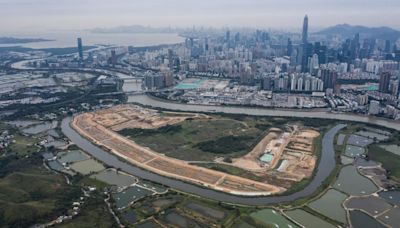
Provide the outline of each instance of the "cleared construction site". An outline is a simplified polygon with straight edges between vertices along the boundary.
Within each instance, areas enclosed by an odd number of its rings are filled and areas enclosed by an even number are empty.
[[[296,181],[301,181],[302,179],[311,177],[316,165],[317,158],[315,154],[314,141],[319,135],[319,132],[311,129],[300,127],[296,125],[290,125],[286,131],[276,128],[271,128],[268,133],[257,145],[254,149],[244,156],[239,158],[233,159],[233,161],[230,165],[258,174],[263,174],[269,172],[267,171],[276,170],[275,175],[281,178]]]
[[[250,196],[278,194],[287,190],[283,186],[253,180],[190,164],[190,162],[166,156],[149,148],[137,144],[134,139],[129,139],[115,132],[124,129],[157,129],[169,125],[175,125],[188,119],[207,118],[204,114],[162,112],[132,105],[121,105],[107,109],[99,110],[94,112],[81,114],[75,117],[71,125],[76,131],[93,142],[106,148],[112,153],[139,167],[161,175],[197,184],[209,188],[237,195],[246,195]],[[282,178],[294,181],[299,181],[312,175],[317,159],[314,152],[314,140],[320,135],[317,131],[295,125],[291,125],[284,131],[278,128],[271,128],[266,135],[253,149],[244,156],[234,159],[229,163],[216,159],[216,163],[226,164],[251,172],[256,175],[273,171]]]

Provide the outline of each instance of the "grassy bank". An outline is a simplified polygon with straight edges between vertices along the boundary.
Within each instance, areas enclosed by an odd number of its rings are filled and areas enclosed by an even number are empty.
[[[0,226],[19,227],[25,227],[37,223],[46,222],[66,212],[71,206],[72,201],[80,196],[81,193],[80,188],[67,185],[63,176],[47,170],[42,164],[42,159],[38,155],[29,158],[19,159],[12,157],[0,159]]]
[[[381,148],[379,144],[373,144],[375,145],[371,145],[368,149],[368,155],[370,159],[371,160],[379,162],[382,164],[383,168],[387,170],[390,178],[391,178],[398,182],[400,181],[400,156],[392,153],[393,152],[386,151],[385,149]]]
[[[243,155],[253,148],[265,134],[264,126],[271,126],[267,120],[259,120],[252,118],[246,118],[243,120],[239,120],[227,117],[214,116],[210,119],[190,119],[178,124],[171,126],[165,126],[158,129],[126,129],[119,131],[119,133],[130,138],[141,145],[145,146],[171,157],[191,161],[212,161],[217,156],[224,156],[235,157]]]

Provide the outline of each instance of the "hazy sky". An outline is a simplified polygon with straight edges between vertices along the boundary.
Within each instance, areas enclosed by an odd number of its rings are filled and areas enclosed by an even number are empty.
[[[17,31],[43,29],[80,29],[98,27],[109,27],[123,25],[133,25],[138,24],[142,25],[179,27],[197,25],[220,27],[229,26],[247,26],[263,28],[300,28],[304,14],[310,15],[310,28],[324,27],[341,23],[357,24],[375,26],[389,26],[400,29],[400,0],[270,0],[130,0],[0,0],[0,27],[2,31]]]

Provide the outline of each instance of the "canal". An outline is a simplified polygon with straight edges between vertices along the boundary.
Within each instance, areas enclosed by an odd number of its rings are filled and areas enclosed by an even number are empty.
[[[174,179],[162,176],[139,168],[122,160],[101,148],[93,144],[89,141],[78,134],[75,130],[70,127],[71,117],[67,117],[62,122],[62,132],[74,143],[79,147],[94,157],[108,165],[116,168],[120,168],[123,171],[138,177],[165,185],[180,191],[219,201],[236,204],[258,206],[277,203],[287,202],[311,195],[331,173],[335,166],[334,138],[338,131],[347,125],[339,124],[328,131],[324,136],[322,142],[322,151],[320,161],[315,175],[311,182],[302,190],[293,194],[284,196],[272,196],[258,197],[238,196],[216,191]]]
[[[305,110],[297,109],[272,109],[252,107],[226,106],[188,104],[172,102],[151,97],[147,95],[130,95],[127,102],[135,103],[152,107],[178,111],[197,112],[218,112],[232,114],[240,114],[258,116],[294,117],[303,118],[311,118],[330,119],[359,122],[376,125],[400,131],[400,122],[398,121],[377,117],[344,113],[334,113],[322,111]]]

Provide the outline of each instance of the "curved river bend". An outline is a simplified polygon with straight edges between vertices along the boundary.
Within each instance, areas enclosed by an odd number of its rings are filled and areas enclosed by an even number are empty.
[[[67,117],[62,122],[62,131],[67,137],[79,147],[98,159],[109,165],[120,169],[126,172],[139,177],[166,185],[178,190],[210,199],[230,203],[257,206],[269,204],[287,202],[311,195],[331,173],[335,166],[334,138],[338,131],[347,125],[340,124],[329,130],[324,136],[322,142],[322,151],[321,156],[315,176],[309,184],[302,190],[293,194],[284,196],[272,196],[256,197],[238,196],[203,188],[199,186],[166,177],[144,170],[122,161],[113,155],[80,136],[77,132],[70,127],[71,117]],[[217,106],[194,105],[174,103],[155,99],[145,95],[129,96],[129,102],[132,102],[153,107],[179,111],[210,112],[218,112],[234,114],[242,114],[264,116],[296,117],[311,118],[322,118],[361,122],[378,125],[396,130],[400,130],[400,122],[373,117],[361,116],[349,114],[337,114],[325,112],[304,111],[292,110],[276,110],[256,108]]]
[[[233,195],[204,188],[196,185],[166,177],[144,170],[123,161],[119,159],[114,155],[93,144],[89,141],[78,134],[75,130],[70,127],[71,117],[68,117],[63,120],[61,125],[63,133],[73,142],[79,147],[94,157],[108,165],[119,168],[123,171],[139,177],[145,179],[160,183],[181,191],[218,201],[236,204],[259,206],[274,203],[278,203],[291,201],[308,196],[314,192],[329,175],[335,166],[335,154],[333,144],[336,133],[347,125],[340,124],[328,131],[324,136],[322,142],[322,152],[317,172],[313,179],[307,187],[300,191],[290,195],[284,196],[275,196],[253,197],[241,196]]]

